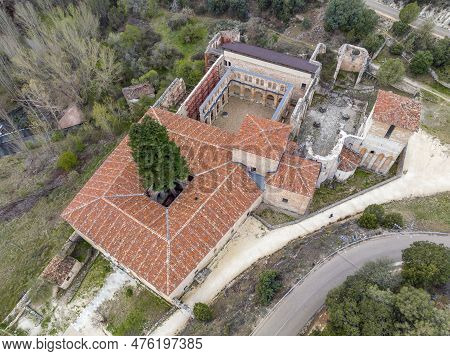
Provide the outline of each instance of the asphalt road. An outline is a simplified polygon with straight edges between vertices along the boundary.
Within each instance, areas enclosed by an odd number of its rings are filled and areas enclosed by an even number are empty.
[[[399,11],[395,9],[381,3],[375,0],[364,0],[367,6],[371,8],[381,15],[390,18],[394,20],[399,20]],[[446,36],[450,37],[450,31],[439,26],[435,26],[433,32],[434,35],[438,37],[446,37]],[[423,19],[419,18],[411,24],[414,27],[420,27],[425,22]]]
[[[450,235],[408,234],[396,234],[373,239],[353,246],[337,254],[306,277],[306,279],[287,294],[255,329],[252,335],[297,335],[314,315],[322,306],[329,291],[344,282],[347,276],[351,275],[367,262],[387,257],[395,262],[401,261],[401,251],[409,246],[412,242],[424,240],[440,243],[450,246]]]

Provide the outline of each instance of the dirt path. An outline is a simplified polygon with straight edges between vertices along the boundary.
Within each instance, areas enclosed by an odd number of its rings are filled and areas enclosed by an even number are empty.
[[[203,283],[191,291],[183,298],[183,302],[191,307],[197,302],[209,302],[231,281],[260,258],[271,254],[283,247],[291,240],[304,236],[332,223],[361,212],[369,205],[374,203],[383,204],[394,200],[431,195],[450,190],[450,159],[447,152],[448,148],[440,144],[440,142],[421,130],[410,138],[404,166],[405,173],[401,178],[332,208],[299,223],[268,232],[256,224],[244,224],[238,232],[238,238],[234,238],[219,254],[211,266],[211,272]],[[178,310],[153,332],[154,335],[173,335],[183,328],[189,317],[188,313]]]

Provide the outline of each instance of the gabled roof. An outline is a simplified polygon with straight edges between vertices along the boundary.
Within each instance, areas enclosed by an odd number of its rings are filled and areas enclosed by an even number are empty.
[[[278,161],[280,160],[286,147],[291,130],[291,126],[272,120],[263,118],[259,118],[248,114],[244,119],[242,123],[239,131],[232,142],[233,148],[238,149],[263,157]]]
[[[390,125],[394,125],[411,131],[417,131],[420,125],[421,107],[421,103],[410,98],[398,95],[390,91],[379,90],[375,104],[373,118],[377,121]]]
[[[337,169],[346,172],[354,171],[359,165],[362,159],[361,155],[345,147],[343,147],[339,157],[340,161]]]
[[[233,135],[215,127],[156,108],[150,108],[148,114],[156,119],[167,128],[170,137],[180,148],[182,155],[187,159],[191,172],[195,177],[167,209],[146,196],[139,180],[135,163],[132,159],[126,136],[71,202],[62,215],[74,228],[117,261],[153,286],[163,294],[170,295],[176,288],[195,268],[260,196],[261,192],[240,165],[231,162],[231,151],[228,146],[232,139]]]
[[[233,42],[229,43],[222,44],[222,48],[229,51],[265,61],[305,72],[312,74],[316,72],[319,67],[315,64],[309,62],[309,61],[299,57],[285,54],[271,50],[255,46],[240,42]]]
[[[290,154],[286,152],[280,162],[277,172],[270,175],[265,184],[268,185],[283,189],[294,193],[309,197],[313,196],[320,171],[320,163],[314,161]]]

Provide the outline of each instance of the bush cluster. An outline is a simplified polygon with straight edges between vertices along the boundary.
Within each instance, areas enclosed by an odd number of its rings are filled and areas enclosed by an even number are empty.
[[[278,272],[273,270],[266,270],[260,274],[259,280],[256,289],[259,301],[263,305],[268,305],[272,301],[275,294],[280,290],[282,285],[281,282],[280,277]]]
[[[364,228],[369,229],[377,229],[380,225],[386,228],[392,229],[393,228],[402,228],[404,225],[403,216],[399,213],[391,213],[385,214],[384,208],[380,205],[376,204],[372,204],[367,207],[364,211],[362,215],[358,220],[358,225]]]
[[[78,161],[77,157],[75,153],[71,151],[66,151],[62,153],[61,153],[58,159],[57,163],[57,167],[67,172],[71,171],[78,163]]]
[[[198,302],[199,303],[195,303],[193,311],[196,319],[203,322],[208,322],[212,320],[213,319],[213,315],[212,310],[208,305],[204,303]]]

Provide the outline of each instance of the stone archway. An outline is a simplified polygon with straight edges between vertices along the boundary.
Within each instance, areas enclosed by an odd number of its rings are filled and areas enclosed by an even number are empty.
[[[261,91],[257,90],[255,90],[254,99],[255,102],[258,103],[263,103],[263,93]]]
[[[382,174],[387,173],[392,163],[393,159],[390,155],[389,157],[387,157],[379,169],[379,172],[384,173]]]
[[[378,169],[378,168],[385,157],[384,154],[380,153],[375,160],[372,165],[371,169],[375,171],[379,170]]]
[[[236,96],[240,96],[240,90],[241,90],[239,85],[235,84],[233,84],[230,89],[230,94]]]
[[[274,108],[275,106],[275,97],[271,94],[267,94],[266,99],[266,106],[268,106]]]
[[[246,87],[245,86],[244,93],[244,99],[248,100],[252,100],[252,92],[250,88]]]

